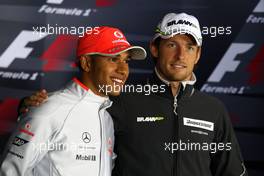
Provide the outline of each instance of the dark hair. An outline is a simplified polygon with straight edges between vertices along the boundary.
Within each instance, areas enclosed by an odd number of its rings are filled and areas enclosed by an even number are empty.
[[[86,55],[82,55],[76,58],[76,62],[75,63],[77,67],[78,67],[81,72],[83,69],[81,66],[80,61],[81,57],[85,57],[86,59]],[[93,60],[99,55],[89,55],[92,59]]]
[[[152,40],[152,45],[153,45],[158,49],[160,45],[161,39],[161,37],[156,38],[153,42]],[[157,62],[157,60],[158,58],[154,56],[151,54],[151,56],[153,59],[155,66]]]

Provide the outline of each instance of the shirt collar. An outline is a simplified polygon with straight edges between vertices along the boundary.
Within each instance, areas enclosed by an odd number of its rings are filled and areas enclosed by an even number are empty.
[[[181,85],[183,86],[183,89],[185,89],[186,85],[193,85],[195,84],[197,79],[196,78],[195,74],[192,72],[192,75],[191,80],[181,81]],[[156,66],[155,69],[154,69],[157,76],[162,82],[169,86],[170,86],[170,82],[162,77],[158,72]]]
[[[90,101],[93,100],[91,101],[103,102],[110,99],[109,98],[108,96],[104,97],[97,95],[90,89],[86,86],[79,80],[77,78],[73,78],[71,86],[68,88],[70,89],[77,95],[81,96],[82,98],[87,99]]]

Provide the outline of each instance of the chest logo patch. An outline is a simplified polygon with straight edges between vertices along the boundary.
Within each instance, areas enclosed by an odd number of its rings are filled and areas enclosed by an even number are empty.
[[[137,117],[137,122],[153,122],[160,121],[164,120],[164,117],[160,117],[159,116],[155,117]]]
[[[183,120],[184,125],[187,126],[195,127],[208,130],[210,131],[214,131],[214,123],[207,121],[195,119],[188,118],[184,117]]]

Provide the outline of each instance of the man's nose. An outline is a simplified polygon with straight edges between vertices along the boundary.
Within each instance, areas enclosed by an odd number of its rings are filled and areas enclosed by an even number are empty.
[[[177,59],[182,60],[185,58],[186,53],[186,49],[183,47],[181,46],[177,48],[177,57],[176,55]]]

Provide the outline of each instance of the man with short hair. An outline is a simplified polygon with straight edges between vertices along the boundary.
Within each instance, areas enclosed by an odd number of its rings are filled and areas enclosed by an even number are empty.
[[[155,62],[154,74],[148,80],[148,84],[153,85],[164,85],[165,91],[161,92],[153,92],[147,96],[141,93],[127,94],[122,94],[114,99],[114,105],[108,110],[114,119],[116,140],[115,151],[118,156],[116,160],[112,176],[159,176],[163,175],[184,176],[243,176],[247,174],[240,152],[238,143],[235,136],[228,114],[224,106],[220,101],[193,88],[196,80],[193,70],[200,58],[202,42],[202,37],[199,22],[194,16],[183,13],[170,13],[165,15],[157,27],[156,32],[150,44],[150,50]]]
[[[1,163],[0,172],[2,176],[52,176],[63,176],[70,175],[85,176],[89,175],[104,176],[110,176],[112,169],[112,161],[115,157],[113,152],[114,142],[114,132],[112,119],[106,110],[112,104],[107,95],[116,96],[120,94],[119,88],[116,92],[111,89],[99,91],[101,87],[116,85],[122,87],[127,79],[129,72],[128,62],[130,58],[135,59],[143,59],[147,56],[145,50],[141,47],[130,45],[123,34],[119,29],[110,27],[98,27],[99,33],[86,34],[78,40],[77,52],[78,62],[80,69],[80,78],[75,78],[64,88],[52,94],[40,107],[34,108],[21,119],[16,130],[13,134],[7,147],[4,159]]]

